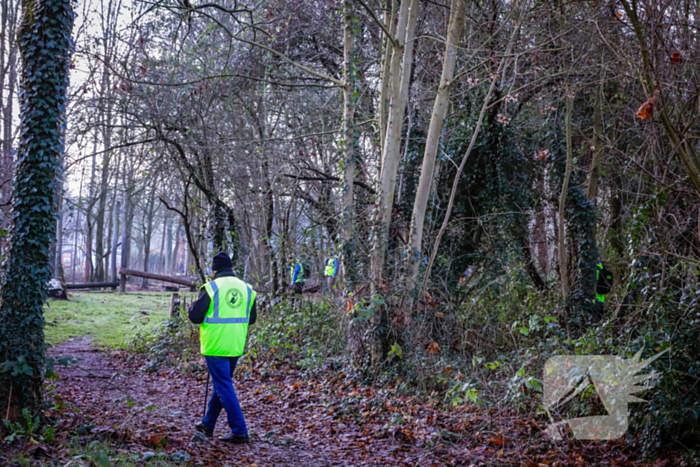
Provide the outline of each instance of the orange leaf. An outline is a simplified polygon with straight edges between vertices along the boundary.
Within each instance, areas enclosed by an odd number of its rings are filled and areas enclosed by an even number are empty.
[[[654,96],[643,103],[638,110],[636,114],[637,117],[643,119],[652,118],[654,110],[655,105],[658,98],[659,90],[657,89],[654,94]]]
[[[622,14],[619,12],[615,12],[615,16],[619,19],[623,18],[622,17]]]
[[[674,52],[671,56],[671,61],[674,63],[678,64],[682,63],[682,59],[679,53],[678,52]]]
[[[541,160],[545,158],[549,155],[549,149],[545,149],[543,150],[538,152],[537,160]]]
[[[346,306],[345,313],[347,314],[353,311],[354,307],[354,304],[352,300],[350,299],[346,299]]]
[[[436,341],[432,341],[428,346],[427,350],[429,354],[435,355],[440,353],[440,348]]]
[[[438,312],[434,314],[436,315],[435,316],[439,318],[443,318],[444,317],[444,313]]]
[[[431,295],[427,292],[424,292],[424,295],[427,300],[428,300],[428,304],[430,308],[434,309],[439,307],[439,303],[437,300],[433,299]]]

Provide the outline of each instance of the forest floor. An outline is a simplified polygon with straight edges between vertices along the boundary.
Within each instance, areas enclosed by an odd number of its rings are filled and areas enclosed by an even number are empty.
[[[646,465],[660,467],[680,464],[667,460],[643,464],[629,447],[620,442],[600,443],[571,442],[554,444],[547,439],[535,418],[468,406],[443,409],[432,398],[400,396],[390,390],[358,385],[343,373],[304,379],[294,368],[267,366],[248,358],[235,373],[235,384],[251,435],[251,445],[234,446],[215,440],[198,440],[192,427],[202,414],[205,388],[204,372],[165,367],[150,373],[143,371],[146,361],[143,357],[120,350],[106,350],[95,347],[89,337],[69,339],[51,349],[50,355],[79,358],[78,363],[57,369],[60,374],[54,394],[57,403],[52,415],[63,419],[58,436],[68,440],[69,433],[84,433],[87,439],[108,440],[117,452],[138,461],[131,465],[173,465],[177,464],[221,466],[371,466],[378,465],[437,466],[449,465],[566,466],[619,466]],[[71,450],[55,448],[52,452],[44,451],[52,460],[61,460],[60,465],[123,465],[111,459],[113,463],[71,460]],[[225,419],[221,417],[215,435],[226,434]]]
[[[118,467],[191,465],[196,466],[369,466],[392,465],[415,466],[630,466],[669,467],[683,464],[679,459],[667,459],[644,463],[625,439],[609,442],[551,442],[544,433],[546,420],[532,413],[515,413],[504,405],[446,404],[441,394],[397,392],[396,388],[367,385],[329,365],[310,373],[275,353],[259,354],[257,359],[247,355],[236,370],[234,381],[251,437],[250,445],[236,446],[197,436],[192,425],[202,417],[206,377],[203,360],[198,356],[176,365],[155,365],[148,355],[125,350],[124,339],[167,319],[168,293],[142,293],[76,292],[68,302],[51,301],[45,313],[47,340],[53,344],[48,353],[54,360],[70,357],[74,363],[55,366],[59,379],[47,381],[46,400],[54,406],[45,413],[55,425],[55,435],[25,433],[6,437],[0,444],[0,466]],[[226,434],[225,414],[221,415],[215,436]]]

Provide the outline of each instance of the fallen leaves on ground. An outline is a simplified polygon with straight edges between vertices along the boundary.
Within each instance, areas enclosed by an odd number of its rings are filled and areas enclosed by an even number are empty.
[[[235,385],[251,436],[251,445],[236,446],[197,437],[192,425],[200,419],[204,406],[205,372],[184,373],[171,366],[148,374],[141,369],[147,361],[124,352],[105,353],[89,347],[89,340],[77,341],[70,345],[58,345],[51,352],[83,358],[80,364],[63,369],[55,392],[61,402],[52,414],[64,420],[58,432],[65,439],[73,432],[87,431],[90,436],[109,440],[123,452],[152,455],[154,450],[164,453],[171,459],[192,465],[229,466],[382,466],[555,465],[589,465],[612,466],[640,465],[637,454],[624,442],[555,444],[548,440],[532,414],[519,414],[493,408],[481,408],[471,405],[449,406],[434,392],[432,397],[399,393],[395,387],[378,387],[363,385],[344,372],[319,372],[313,377],[306,376],[290,362],[247,358],[236,372]],[[69,456],[69,451],[53,453],[53,447],[33,447],[41,455],[51,455],[59,461]],[[225,412],[221,414],[215,435],[226,434]],[[429,347],[439,351],[439,346],[433,340]],[[454,370],[451,366],[443,370],[450,375]]]

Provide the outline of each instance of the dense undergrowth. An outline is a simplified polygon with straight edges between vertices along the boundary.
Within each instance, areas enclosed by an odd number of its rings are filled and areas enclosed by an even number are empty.
[[[603,316],[586,316],[586,326],[566,326],[566,313],[561,307],[554,286],[544,292],[533,287],[524,271],[515,264],[499,279],[474,277],[469,283],[460,285],[452,297],[424,297],[408,321],[401,310],[389,310],[385,362],[377,368],[368,366],[370,330],[367,319],[372,303],[360,298],[312,297],[294,302],[285,298],[272,307],[260,310],[258,324],[251,326],[247,357],[241,371],[247,371],[252,361],[259,367],[289,365],[308,377],[325,373],[345,373],[351,380],[393,388],[397,393],[422,395],[439,403],[445,409],[466,404],[534,418],[544,427],[549,421],[542,407],[542,368],[549,357],[556,355],[613,355],[629,358],[641,349],[644,359],[667,349],[665,356],[652,364],[651,370],[661,374],[640,397],[650,402],[630,405],[631,422],[627,441],[652,456],[669,449],[682,451],[686,457],[697,459],[698,421],[698,359],[700,344],[697,340],[697,274],[692,266],[680,262],[666,270],[663,280],[677,284],[675,288],[657,286],[660,277],[650,273],[654,265],[637,264],[621,282],[627,285],[610,293]],[[197,328],[189,323],[184,313],[130,339],[128,349],[150,355],[146,371],[154,371],[164,365],[180,365],[186,371],[204,371],[199,361]],[[605,411],[591,387],[558,415],[594,416]]]
[[[314,296],[294,301],[285,296],[273,306],[260,307],[258,322],[251,327],[246,356],[239,371],[254,372],[263,378],[276,368],[290,367],[306,378],[339,375],[359,383],[387,388],[400,395],[419,396],[446,411],[464,406],[534,420],[543,427],[550,422],[542,407],[542,367],[550,356],[561,354],[591,355],[602,354],[630,357],[642,348],[644,358],[669,349],[651,368],[663,375],[640,396],[650,402],[630,405],[631,424],[626,441],[651,457],[671,450],[697,462],[697,363],[700,345],[693,337],[698,329],[696,269],[681,262],[665,270],[664,281],[675,283],[675,288],[657,286],[661,277],[650,273],[653,263],[636,265],[610,296],[603,317],[590,317],[588,327],[566,329],[565,316],[554,290],[542,292],[533,287],[524,271],[515,264],[500,280],[477,277],[459,286],[452,297],[426,297],[417,303],[410,321],[395,308],[389,311],[385,362],[377,368],[368,365],[370,330],[366,316],[372,311],[366,297]],[[184,308],[180,314],[128,338],[125,347],[132,357],[144,362],[141,371],[150,372],[176,367],[185,372],[205,373],[199,353],[198,326],[190,324]],[[106,442],[74,429],[59,444],[64,454],[70,449],[71,457],[102,466],[100,459],[111,459],[112,465],[168,465],[176,460],[163,456],[146,459],[128,456]],[[56,417],[3,427],[7,435],[47,446],[61,426]],[[590,388],[563,410],[559,417],[597,415],[605,410]],[[20,449],[10,458],[15,465],[30,465],[32,454]],[[62,404],[51,396],[52,382],[47,380],[47,400]]]

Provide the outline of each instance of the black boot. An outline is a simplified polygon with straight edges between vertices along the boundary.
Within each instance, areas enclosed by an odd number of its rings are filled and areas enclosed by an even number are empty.
[[[234,444],[249,444],[249,437],[247,434],[243,435],[236,435],[232,433],[229,433],[225,436],[217,438],[221,441],[228,442]]]
[[[205,428],[201,422],[199,422],[195,424],[195,430],[199,432],[204,434],[206,437],[211,438],[213,435],[213,430],[208,430],[210,429]]]

